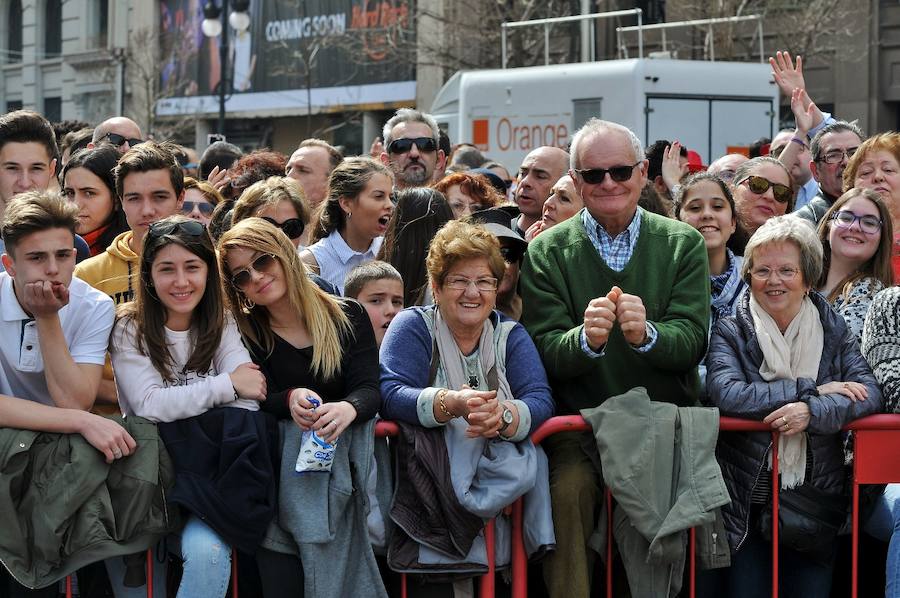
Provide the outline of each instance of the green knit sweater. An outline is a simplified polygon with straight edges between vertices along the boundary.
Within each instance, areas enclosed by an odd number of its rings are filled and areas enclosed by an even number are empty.
[[[530,243],[523,265],[520,284],[523,303],[522,323],[533,337],[547,371],[560,413],[577,414],[580,409],[594,407],[610,396],[621,394],[637,386],[645,386],[651,399],[685,405],[696,404],[699,390],[697,365],[705,354],[710,316],[708,262],[703,237],[686,224],[644,211],[634,254],[622,272],[611,270],[599,255],[586,234],[579,214],[543,233]],[[659,331],[655,345],[645,353],[636,352],[625,340],[618,325],[614,326],[602,356],[593,358],[585,354],[580,343],[585,309],[591,299],[606,295],[613,286],[641,298],[645,306],[647,319]]]

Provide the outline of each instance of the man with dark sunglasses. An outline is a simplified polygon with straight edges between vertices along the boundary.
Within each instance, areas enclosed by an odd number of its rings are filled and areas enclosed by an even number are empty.
[[[540,234],[530,243],[523,262],[520,283],[523,306],[522,323],[530,333],[547,368],[559,415],[573,415],[636,387],[644,387],[653,400],[684,406],[698,404],[700,387],[697,366],[706,349],[709,314],[709,284],[706,248],[700,233],[684,223],[642,210],[637,204],[649,170],[641,142],[629,129],[616,123],[592,119],[573,136],[569,172],[585,206],[578,214]],[[548,437],[543,444],[549,456],[552,510],[558,549],[544,561],[544,575],[551,597],[589,596],[594,551],[588,548],[596,522],[597,506],[602,497],[600,477],[584,448],[594,442],[589,433],[566,433]],[[631,536],[618,544],[627,566],[646,566],[646,553],[635,556]],[[664,565],[640,577],[655,581],[669,579]],[[669,595],[664,589],[646,595]]]
[[[115,146],[121,155],[133,147],[143,142],[143,136],[140,127],[131,119],[121,116],[117,116],[108,119],[99,124],[94,130],[92,141],[87,145],[91,149],[105,143]]]
[[[392,169],[395,175],[395,188],[400,189],[430,185],[436,168],[443,168],[446,159],[443,150],[439,149],[439,130],[436,122],[431,115],[409,108],[401,108],[385,124],[382,132],[385,151],[381,153],[381,161]]]

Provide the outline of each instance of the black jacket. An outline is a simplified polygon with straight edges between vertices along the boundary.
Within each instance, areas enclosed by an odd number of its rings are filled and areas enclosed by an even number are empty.
[[[713,329],[707,361],[707,401],[718,407],[723,416],[760,420],[773,411],[791,402],[802,401],[808,404],[811,416],[807,430],[812,459],[812,476],[806,480],[821,489],[833,493],[846,492],[843,454],[840,429],[852,420],[881,411],[882,394],[869,366],[862,356],[857,342],[842,319],[817,292],[809,295],[819,311],[824,333],[824,345],[817,380],[808,379],[764,381],[759,373],[762,355],[749,310],[749,293],[742,297],[736,316],[720,319]],[[735,552],[747,534],[752,490],[761,475],[770,475],[766,466],[766,455],[771,445],[771,435],[767,433],[722,433],[716,452],[733,502],[723,510],[730,545]],[[839,394],[819,395],[816,387],[831,381],[852,381],[864,384],[868,391],[867,401],[853,402]]]
[[[175,469],[175,486],[168,496],[170,502],[181,506],[198,516],[232,546],[254,554],[277,510],[277,473],[279,460],[277,428],[274,418],[263,412],[222,406],[197,416],[173,422],[158,424],[159,433],[165,444]]]

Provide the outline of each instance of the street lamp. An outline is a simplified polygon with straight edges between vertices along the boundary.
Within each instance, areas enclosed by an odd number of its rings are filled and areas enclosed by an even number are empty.
[[[226,94],[229,90],[228,61],[229,25],[239,32],[247,31],[250,24],[250,17],[248,13],[250,0],[232,0],[233,10],[229,15],[229,0],[221,0],[221,7],[217,6],[213,0],[209,0],[203,7],[204,19],[201,26],[203,33],[208,37],[217,37],[221,35],[219,50],[220,62],[219,101],[218,134],[224,136],[225,132],[225,108]],[[226,14],[228,18],[226,23]]]

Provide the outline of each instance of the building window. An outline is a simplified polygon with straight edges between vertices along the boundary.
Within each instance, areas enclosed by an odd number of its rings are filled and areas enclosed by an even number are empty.
[[[20,100],[11,100],[6,103],[6,111],[11,112],[23,109],[23,102]]]
[[[60,97],[50,97],[44,98],[43,115],[52,123],[62,121],[62,102]]]
[[[44,51],[45,57],[56,57],[61,54],[62,46],[62,4],[61,0],[46,0],[44,25],[45,29],[45,40]]]
[[[8,17],[7,21],[9,24],[6,53],[6,62],[11,63],[21,62],[22,58],[22,5],[21,0],[10,0],[8,7]]]
[[[88,48],[104,48],[107,46],[108,32],[109,0],[92,0],[90,5],[88,43]]]

